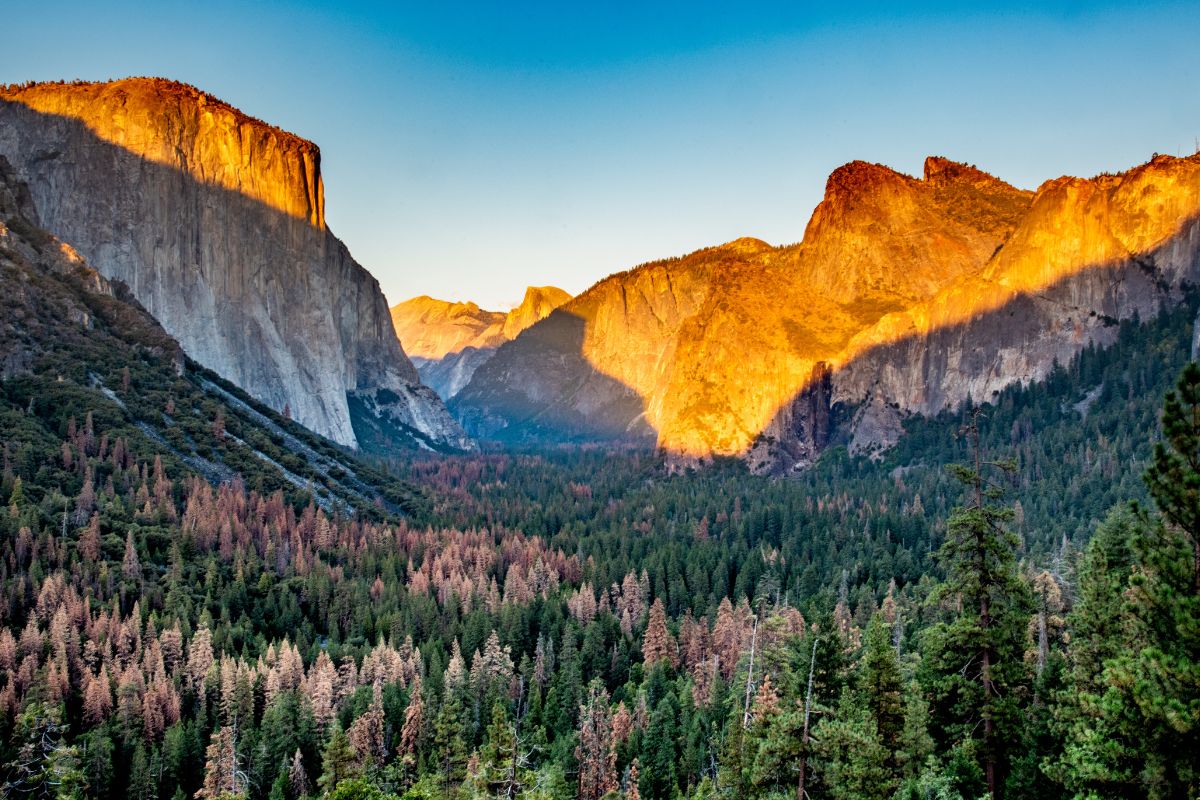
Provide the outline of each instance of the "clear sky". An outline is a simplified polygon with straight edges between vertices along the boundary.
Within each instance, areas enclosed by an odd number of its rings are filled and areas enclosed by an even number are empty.
[[[420,293],[500,308],[518,301],[526,284],[555,284],[576,294],[607,273],[750,234],[776,244],[798,241],[831,169],[853,159],[873,160],[916,175],[928,153],[967,161],[1025,188],[1062,174],[1088,175],[1130,167],[1155,153],[1191,154],[1200,136],[1200,3],[912,3],[566,2],[422,3],[210,2],[199,4],[44,1],[6,18],[0,81],[159,75],[189,82],[322,146],[328,223],[380,282],[391,303]]]

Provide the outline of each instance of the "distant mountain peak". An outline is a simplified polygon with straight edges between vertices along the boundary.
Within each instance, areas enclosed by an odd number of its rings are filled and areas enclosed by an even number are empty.
[[[554,310],[572,299],[570,294],[554,286],[529,286],[525,291],[522,302],[508,312],[485,310],[473,301],[458,302],[442,300],[423,295],[402,302],[390,308],[393,324],[403,347],[410,356],[428,360],[438,360],[468,348],[489,349],[497,347],[550,314]]]
[[[740,238],[727,242],[712,249],[723,251],[740,256],[750,256],[775,249],[772,245],[760,239],[753,237],[740,237]]]
[[[939,156],[928,156],[924,161],[923,176],[924,182],[935,186],[943,186],[953,183],[964,183],[979,187],[1004,188],[1010,190],[1016,190],[1011,185],[988,173],[974,166],[952,160]]]

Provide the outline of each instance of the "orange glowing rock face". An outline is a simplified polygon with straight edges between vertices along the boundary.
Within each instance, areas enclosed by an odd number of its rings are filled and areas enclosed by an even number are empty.
[[[34,111],[78,120],[100,139],[121,147],[153,163],[174,168],[201,182],[235,191],[323,230],[325,226],[323,185],[320,170],[320,150],[313,143],[252,118],[208,94],[185,84],[156,78],[131,78],[107,83],[39,84],[0,90],[0,99],[21,103]]]
[[[688,459],[747,454],[783,408],[809,386],[815,370],[843,368],[871,349],[962,323],[1004,305],[1020,294],[1033,295],[1081,271],[1124,263],[1170,243],[1200,212],[1200,156],[1182,159],[1162,157],[1119,176],[1049,181],[1033,193],[1018,190],[976,169],[931,157],[923,181],[858,161],[836,170],[799,246],[772,248],[755,240],[740,240],[673,261],[651,264],[605,280],[563,308],[584,320],[583,353],[591,367],[638,392],[645,404],[645,416],[663,450]],[[1178,246],[1195,250],[1199,243],[1184,240]]]
[[[467,348],[492,349],[512,339],[571,299],[567,292],[552,286],[528,287],[522,302],[507,313],[482,309],[473,302],[457,303],[421,296],[400,303],[390,308],[393,325],[406,353],[413,357],[436,360],[458,353]]]

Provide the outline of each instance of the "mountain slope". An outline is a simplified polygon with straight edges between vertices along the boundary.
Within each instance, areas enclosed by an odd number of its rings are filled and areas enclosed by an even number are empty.
[[[512,339],[571,299],[568,293],[553,286],[527,287],[522,303],[505,313],[480,309],[474,302],[454,303],[421,295],[391,307],[391,317],[397,334],[405,350],[412,358],[422,380],[445,398],[450,399],[467,384],[476,369],[488,360],[499,346]]]
[[[120,279],[193,358],[241,386],[276,411],[286,408],[303,424],[348,446],[357,444],[347,394],[387,389],[397,401],[377,409],[383,416],[446,448],[472,446],[432,391],[420,386],[417,373],[395,340],[379,285],[326,227],[319,151],[314,144],[257,121],[189,86],[162,80],[137,78],[106,83],[40,84],[0,88],[0,148],[30,189],[45,227],[71,242],[106,277]]]
[[[786,470],[807,466],[844,421],[857,449],[885,448],[895,439],[903,413],[933,414],[969,399],[982,400],[1010,383],[1036,380],[1090,342],[1110,343],[1114,320],[1154,314],[1200,272],[1195,216],[1200,212],[1200,156],[1184,159],[1162,157],[1118,176],[1050,181],[1033,193],[1020,191],[972,167],[930,157],[921,180],[857,161],[835,171],[799,245],[775,248],[755,240],[741,240],[611,276],[499,350],[455,399],[455,409],[470,431],[503,440],[620,438],[654,442],[681,465],[723,454],[743,456],[758,470]]]
[[[320,507],[377,516],[382,511],[417,511],[425,504],[413,487],[387,477],[293,421],[287,420],[186,357],[180,345],[141,307],[123,283],[104,278],[71,247],[37,226],[32,198],[4,158],[0,157],[0,427],[3,431],[5,458],[33,464],[45,450],[55,451],[67,427],[94,425],[106,433],[99,446],[115,454],[118,448],[145,462],[159,456],[172,474],[197,476],[215,484],[236,480],[265,496],[279,490],[287,501],[299,507],[314,501]]]

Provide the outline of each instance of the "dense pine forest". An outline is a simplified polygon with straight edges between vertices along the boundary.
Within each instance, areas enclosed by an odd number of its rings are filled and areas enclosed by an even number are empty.
[[[1124,323],[1114,346],[1088,350],[1040,384],[1006,390],[987,405],[909,422],[901,444],[875,461],[834,446],[811,471],[787,480],[752,476],[734,462],[671,476],[652,453],[579,449],[360,462],[160,347],[134,347],[97,335],[42,354],[36,375],[0,382],[0,583],[0,761],[8,797],[195,798],[696,798],[1187,798],[1200,796],[1200,368],[1189,363],[1194,302],[1148,323]]]

